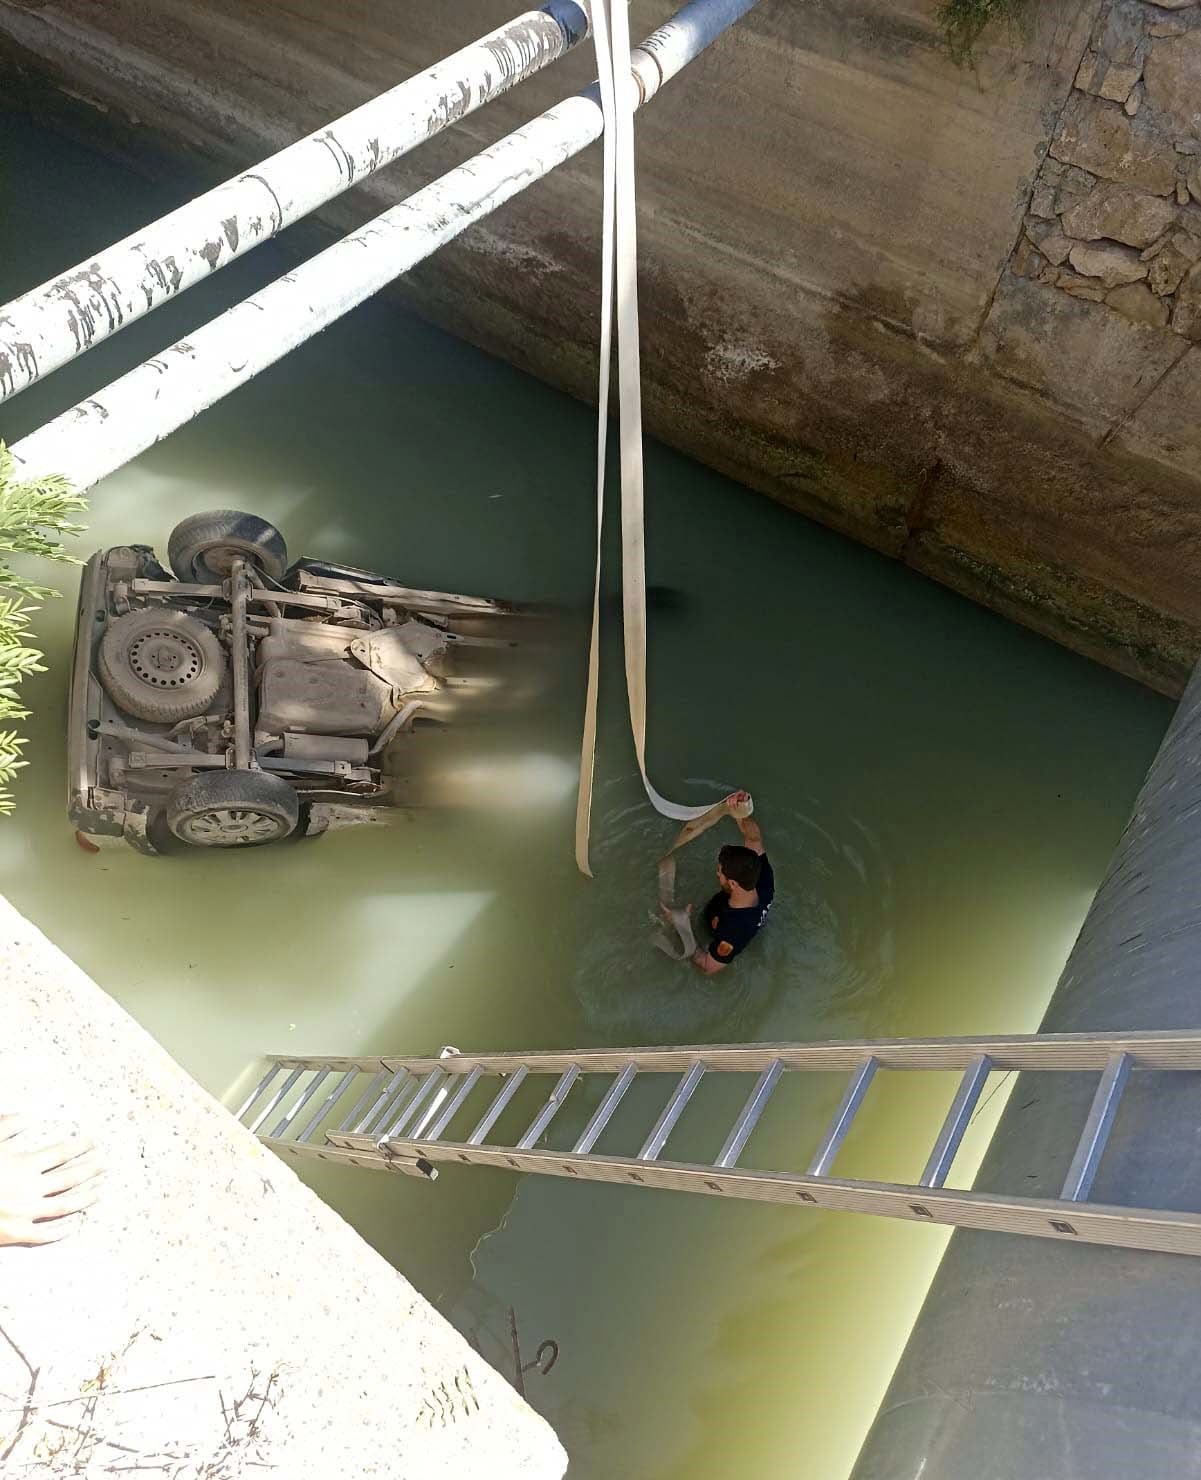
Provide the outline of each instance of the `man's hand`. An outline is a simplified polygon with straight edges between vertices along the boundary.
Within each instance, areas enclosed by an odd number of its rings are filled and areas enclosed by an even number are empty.
[[[727,808],[732,816],[737,820],[749,817],[753,809],[753,802],[750,794],[744,790],[733,792],[725,799]]]
[[[750,794],[745,791],[736,791],[726,798],[726,805],[741,834],[744,846],[761,855],[766,851],[761,828],[752,816],[752,800]]]
[[[100,1165],[93,1146],[77,1136],[54,1140],[28,1127],[20,1118],[0,1116],[0,1245],[37,1245],[58,1241],[79,1227],[76,1215],[93,1205],[99,1194]]]

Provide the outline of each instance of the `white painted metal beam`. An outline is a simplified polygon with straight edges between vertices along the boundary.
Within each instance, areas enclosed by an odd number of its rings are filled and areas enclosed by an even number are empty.
[[[552,0],[540,10],[532,10],[108,248],[0,308],[0,401],[12,396],[240,256],[565,54],[588,33],[587,15],[577,0]]]
[[[563,102],[268,286],[14,445],[12,451],[24,476],[58,472],[81,492],[120,467],[333,322],[601,136],[604,118],[594,89]],[[632,53],[631,68],[641,97],[649,97],[757,0],[694,0]]]

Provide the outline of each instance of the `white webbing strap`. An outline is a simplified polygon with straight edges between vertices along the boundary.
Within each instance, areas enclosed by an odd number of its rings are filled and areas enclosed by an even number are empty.
[[[633,122],[637,91],[630,69],[628,0],[592,0],[590,7],[605,125],[603,140],[602,307],[598,395],[597,482],[597,555],[587,692],[576,822],[576,864],[590,877],[588,851],[597,723],[601,559],[606,441],[614,297],[617,321],[624,652],[629,712],[637,762],[648,798],[660,815],[686,822],[706,816],[713,808],[684,806],[667,800],[653,786],[646,771],[646,614],[643,463],[638,314]]]

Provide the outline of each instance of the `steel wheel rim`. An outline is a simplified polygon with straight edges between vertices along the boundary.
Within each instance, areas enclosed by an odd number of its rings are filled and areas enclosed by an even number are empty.
[[[213,807],[197,813],[185,820],[178,828],[186,840],[207,846],[231,846],[248,845],[270,841],[282,835],[285,829],[279,817],[271,813],[245,806],[241,807]]]
[[[199,643],[188,634],[168,628],[154,628],[133,638],[126,649],[130,668],[139,681],[154,689],[169,690],[181,688],[194,681],[205,669],[205,657]]]

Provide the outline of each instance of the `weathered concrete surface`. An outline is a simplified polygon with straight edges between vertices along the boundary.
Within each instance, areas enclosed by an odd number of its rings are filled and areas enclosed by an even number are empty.
[[[1201,647],[1201,594],[1194,576],[1201,525],[1201,455],[1180,398],[1193,379],[1188,282],[1171,282],[1172,254],[1153,275],[1134,245],[1169,208],[1187,229],[1201,219],[1189,193],[1188,95],[1196,6],[1163,10],[1135,0],[1039,0],[1029,33],[996,32],[972,69],[958,69],[944,54],[934,0],[765,1],[639,117],[645,393],[650,430],[725,472],[1085,652],[1174,693]],[[156,137],[226,170],[281,145],[473,38],[513,12],[492,0],[342,0],[157,0],[0,0],[0,59],[27,70],[26,98],[48,108],[47,74],[110,111],[97,124],[115,141],[133,120]],[[593,395],[597,279],[598,163],[594,150],[528,192],[406,279],[402,292],[425,316],[582,397]],[[585,49],[442,136],[325,214],[339,228],[392,202],[587,80],[591,63]],[[632,28],[643,35],[675,9],[673,0],[633,0]],[[1091,190],[1120,186],[1143,198],[1083,206]]]
[[[107,1190],[79,1233],[52,1247],[0,1249],[0,1468],[6,1475],[185,1474],[220,1480],[266,1472],[291,1480],[331,1477],[560,1477],[567,1461],[551,1430],[412,1288],[190,1079],[138,1025],[6,902],[0,899],[0,999],[4,1006],[0,1061],[0,1107],[84,1129],[100,1147],[107,1169]]]

